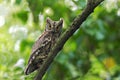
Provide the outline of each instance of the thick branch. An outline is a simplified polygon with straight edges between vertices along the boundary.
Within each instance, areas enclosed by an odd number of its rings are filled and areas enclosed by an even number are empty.
[[[63,47],[66,41],[73,35],[76,30],[80,28],[80,26],[86,19],[94,10],[102,1],[105,1],[103,0],[88,0],[87,6],[86,7],[82,13],[82,14],[76,17],[72,23],[68,30],[65,31],[56,44],[49,54],[48,57],[43,64],[39,70],[37,76],[36,75],[35,80],[41,80],[42,78],[49,66],[52,62],[54,58],[57,54]]]

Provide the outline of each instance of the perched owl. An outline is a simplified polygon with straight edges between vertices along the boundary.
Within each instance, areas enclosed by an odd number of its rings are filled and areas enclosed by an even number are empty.
[[[46,26],[45,30],[35,43],[33,46],[30,58],[29,59],[28,64],[25,70],[25,74],[27,75],[36,70],[41,66],[46,58],[47,58],[48,54],[52,48],[54,44],[55,44],[57,40],[60,35],[62,29],[63,23],[63,19],[61,19],[58,21],[54,21],[49,18],[47,18],[46,21]]]

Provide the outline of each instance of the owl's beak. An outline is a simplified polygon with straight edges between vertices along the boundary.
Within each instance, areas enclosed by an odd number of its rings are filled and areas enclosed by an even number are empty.
[[[54,33],[55,31],[56,30],[52,29],[51,32]]]

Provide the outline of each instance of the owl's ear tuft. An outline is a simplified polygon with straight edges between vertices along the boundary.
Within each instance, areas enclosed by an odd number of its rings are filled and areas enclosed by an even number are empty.
[[[63,18],[60,18],[60,20],[63,24]]]
[[[61,18],[59,19],[63,21],[63,18]]]
[[[63,18],[60,18],[60,20],[58,24],[60,26],[64,25],[63,24]]]
[[[49,17],[47,17],[46,22],[49,23],[52,21]]]

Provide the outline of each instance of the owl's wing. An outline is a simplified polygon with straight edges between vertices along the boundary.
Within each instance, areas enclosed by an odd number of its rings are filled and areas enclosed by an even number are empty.
[[[50,49],[44,49],[46,48],[50,48],[51,44],[51,40],[50,33],[49,35],[46,31],[46,33],[42,33],[45,35],[41,35],[38,40],[37,40],[33,46],[32,51],[32,53],[29,59],[27,69],[26,67],[25,74],[27,75],[39,68],[40,66],[43,62],[43,60],[47,57],[47,53],[50,51],[46,51]]]

